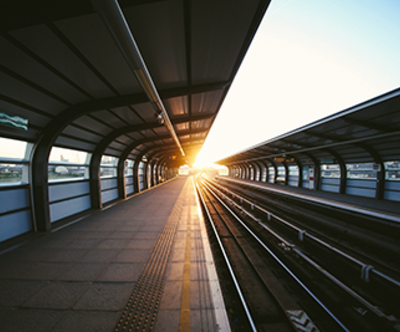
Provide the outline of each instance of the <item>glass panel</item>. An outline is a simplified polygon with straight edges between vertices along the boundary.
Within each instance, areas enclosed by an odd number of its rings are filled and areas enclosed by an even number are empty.
[[[386,172],[386,179],[392,181],[400,181],[400,161],[390,161],[384,163]]]
[[[322,165],[321,166],[321,177],[324,178],[340,178],[340,168],[339,164],[324,164]]]
[[[117,157],[103,155],[101,161],[101,165],[104,166],[117,166],[119,158],[115,158]]]
[[[180,167],[178,171],[178,174],[184,176],[186,176],[190,174],[190,167],[188,165],[184,165]]]
[[[100,170],[100,176],[101,178],[112,177],[116,177],[117,175],[117,170],[116,168],[106,167],[101,167]]]
[[[87,153],[87,152],[69,149],[54,147],[53,147],[50,154],[49,158],[49,162],[54,163],[60,162],[64,164],[65,163],[80,164],[86,164],[86,165],[90,163],[90,160],[91,154]]]
[[[374,169],[374,164],[372,163],[363,163],[361,164],[348,164],[346,165],[347,171],[347,177],[353,179],[377,179],[377,173]]]
[[[55,165],[49,165],[48,168],[48,178],[49,182],[60,180],[78,180],[85,179],[89,178],[89,171],[88,167],[82,166]]]
[[[298,176],[299,174],[299,170],[298,166],[289,166],[289,175],[294,176]]]
[[[129,159],[126,159],[125,162],[124,173],[125,177],[127,176],[131,176],[133,175],[133,171],[134,161]]]
[[[21,164],[0,164],[0,183],[20,183],[22,182],[23,172],[24,166]]]
[[[279,166],[277,167],[277,171],[278,175],[277,173],[276,183],[284,183],[285,181],[285,167],[283,166]]]
[[[23,159],[25,158],[25,153],[27,145],[27,142],[12,139],[2,138],[0,136],[0,157],[2,158]]]

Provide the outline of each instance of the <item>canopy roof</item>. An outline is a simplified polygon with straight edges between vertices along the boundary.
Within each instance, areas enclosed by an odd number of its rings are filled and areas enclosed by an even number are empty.
[[[154,109],[105,24],[88,0],[2,0],[0,15],[0,87],[0,111],[10,115],[16,115],[29,120],[28,131],[0,126],[0,136],[44,144],[92,152],[102,146],[105,154],[118,157],[125,156],[133,159],[143,153],[154,155],[180,155],[179,150],[166,127],[156,121]],[[265,0],[234,1],[230,0],[172,0],[162,1],[140,0],[121,0],[119,4],[175,130],[185,152],[187,161],[191,163],[204,142],[269,3]]]
[[[309,164],[332,163],[361,163],[372,162],[380,164],[385,161],[400,160],[400,89],[397,89],[307,125],[272,139],[220,160],[216,163],[228,166],[238,164],[255,162],[274,163],[278,160],[288,163],[305,165]]]

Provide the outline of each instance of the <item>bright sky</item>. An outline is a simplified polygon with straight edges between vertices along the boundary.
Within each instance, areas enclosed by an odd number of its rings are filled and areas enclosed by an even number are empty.
[[[200,167],[266,140],[272,138],[396,88],[400,87],[400,0],[272,0],[269,8],[216,119],[196,162],[196,166]]]

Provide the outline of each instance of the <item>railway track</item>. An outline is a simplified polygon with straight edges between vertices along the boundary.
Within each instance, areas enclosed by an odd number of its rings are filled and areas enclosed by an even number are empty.
[[[304,248],[286,239],[288,234],[272,229],[269,224],[276,223],[277,216],[242,197],[203,178],[197,181],[198,192],[210,222],[210,229],[217,250],[215,254],[221,266],[220,272],[226,288],[225,297],[233,304],[230,313],[232,322],[240,322],[237,326],[233,324],[233,329],[240,330],[279,331],[400,331],[398,323],[394,315],[375,305],[371,300],[364,297],[365,289],[358,293],[359,289],[347,280],[343,281],[324,268],[311,252],[317,250],[336,263],[344,258],[331,246],[328,251],[323,241],[316,238],[315,244],[310,245],[310,240],[303,240],[311,235],[295,227],[290,232],[297,232],[296,242],[307,243],[309,248]],[[300,326],[293,313],[304,316],[302,322],[307,322],[308,326]],[[239,295],[233,295],[232,285],[239,289]],[[371,268],[363,274],[369,274]],[[348,261],[350,256],[343,259]],[[280,223],[287,223],[282,219]],[[247,210],[243,207],[247,204]]]
[[[400,247],[396,242],[397,234],[397,227],[393,227],[389,237],[382,238],[382,233],[370,228],[371,220],[366,220],[366,229],[357,229],[358,233],[355,239],[352,232],[348,233],[344,244],[341,232],[332,232],[332,228],[342,228],[343,219],[347,219],[348,224],[353,216],[344,216],[342,211],[339,219],[333,219],[334,211],[316,216],[312,208],[312,204],[308,205],[310,215],[307,219],[304,209],[298,209],[297,205],[292,206],[290,201],[286,202],[286,209],[282,208],[282,203],[271,201],[270,197],[266,200],[257,192],[248,194],[249,190],[244,191],[245,196],[237,194],[237,189],[234,193],[214,182],[222,190],[241,205],[240,208],[248,207],[257,216],[272,229],[282,235],[292,243],[313,257],[321,265],[328,270],[334,271],[338,278],[346,281],[355,290],[378,307],[383,308],[387,315],[396,317],[400,316],[398,301],[400,297],[400,284],[398,276],[400,275],[399,257]],[[386,252],[390,246],[391,256]],[[297,218],[294,211],[299,210]],[[360,238],[365,245],[360,245]],[[253,194],[250,199],[249,194]],[[285,212],[291,210],[289,214]],[[362,216],[358,216],[359,221]]]

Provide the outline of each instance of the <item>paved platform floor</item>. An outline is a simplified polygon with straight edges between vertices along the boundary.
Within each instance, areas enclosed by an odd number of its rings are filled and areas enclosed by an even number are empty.
[[[157,282],[160,293],[153,319],[152,331],[229,331],[229,327],[202,217],[197,204],[192,177],[179,178],[152,189],[70,226],[39,238],[0,256],[0,331],[55,331],[114,331],[133,297],[132,292],[140,288],[140,281],[154,266],[167,260],[165,271],[161,273],[162,286]],[[166,256],[160,260],[157,250]],[[170,240],[161,242],[168,235]]]

